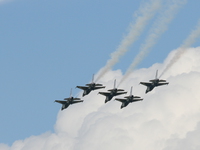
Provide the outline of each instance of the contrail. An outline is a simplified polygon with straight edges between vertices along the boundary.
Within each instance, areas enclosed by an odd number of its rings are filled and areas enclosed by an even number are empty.
[[[198,22],[198,23],[195,29],[191,31],[190,35],[189,35],[183,43],[178,49],[178,50],[174,56],[164,70],[160,76],[160,77],[174,65],[185,52],[187,49],[188,48],[193,44],[200,35],[200,18]]]
[[[118,86],[129,76],[136,67],[145,57],[149,52],[151,48],[155,45],[158,39],[161,35],[163,33],[167,30],[169,24],[172,20],[180,7],[184,5],[186,2],[186,0],[173,0],[171,5],[170,3],[168,7],[168,8],[165,9],[165,11],[163,11],[159,17],[155,22],[153,25],[153,26],[150,31],[150,33],[146,39],[144,44],[142,45],[141,46],[139,54],[135,57],[132,63],[126,72]]]
[[[136,14],[137,14],[137,18],[136,19],[135,24],[131,23],[130,28],[130,30],[127,35],[121,42],[116,51],[111,54],[111,59],[108,60],[106,65],[101,69],[99,74],[95,81],[97,81],[109,70],[119,61],[120,57],[124,55],[128,50],[128,49],[134,41],[135,42],[143,30],[147,23],[154,15],[156,11],[160,8],[161,4],[161,0],[152,0],[148,3],[146,3],[140,7]]]

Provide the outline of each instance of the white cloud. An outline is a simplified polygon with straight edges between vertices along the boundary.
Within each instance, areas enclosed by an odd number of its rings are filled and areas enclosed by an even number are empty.
[[[167,147],[163,150],[181,150],[179,149],[184,150],[198,150],[200,149],[200,145],[199,141],[200,137],[200,122],[199,122],[196,127],[195,130],[191,131],[187,133],[186,137],[181,139],[176,137],[173,137],[167,141]]]
[[[64,150],[82,150],[86,149],[89,150],[112,149],[119,150],[123,149],[130,150],[134,149],[145,150],[173,150],[186,149],[195,150],[199,149],[200,115],[200,103],[199,99],[200,95],[199,89],[200,81],[200,47],[188,49],[179,60],[163,77],[169,81],[169,85],[155,88],[152,92],[145,94],[146,87],[137,84],[141,81],[147,81],[155,77],[155,71],[163,69],[165,65],[169,62],[171,57],[175,54],[175,50],[171,52],[163,64],[154,64],[153,67],[136,70],[130,75],[128,80],[123,83],[120,88],[125,88],[128,92],[133,85],[133,94],[143,97],[145,99],[139,102],[133,103],[122,109],[120,109],[120,103],[113,100],[105,104],[104,101],[105,97],[101,95],[97,95],[97,91],[93,92],[82,99],[86,100],[83,103],[74,105],[63,111],[58,113],[57,121],[55,125],[55,133],[46,133],[36,136],[32,136],[24,140],[19,140],[13,143],[12,147],[9,147],[4,144],[0,144],[0,150],[57,150],[55,149]],[[123,77],[120,70],[108,72],[99,82],[107,85],[106,89],[102,89],[102,91],[112,88],[114,79],[118,80]]]

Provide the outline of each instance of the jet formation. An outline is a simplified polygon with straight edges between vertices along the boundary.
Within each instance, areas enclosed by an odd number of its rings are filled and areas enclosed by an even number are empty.
[[[140,84],[145,85],[147,88],[145,93],[147,93],[153,90],[155,87],[169,84],[170,83],[165,80],[160,79],[156,76],[158,76],[158,71],[157,69],[155,79],[149,80],[149,82],[140,82]],[[105,100],[105,104],[106,103],[111,100],[112,100],[113,97],[127,93],[124,89],[120,89],[116,88],[116,80],[114,80],[114,88],[112,89],[107,90],[107,92],[101,92],[97,93],[100,94],[104,96],[106,96]],[[92,91],[104,88],[106,87],[101,84],[95,83],[94,80],[94,76],[93,74],[92,82],[83,86],[76,86],[76,88],[83,90],[83,94],[82,95],[83,97],[87,95]],[[80,99],[82,98],[74,98],[72,95],[72,90],[71,90],[69,98],[64,98],[64,100],[55,100],[55,102],[62,104],[61,110],[63,110],[69,107],[69,105],[71,105],[77,103],[83,102],[84,101]],[[123,97],[125,98],[116,98],[114,99],[122,103],[121,108],[121,109],[133,102],[141,101],[143,100],[140,96],[136,96],[132,95],[132,88],[131,86],[130,95],[128,96]]]

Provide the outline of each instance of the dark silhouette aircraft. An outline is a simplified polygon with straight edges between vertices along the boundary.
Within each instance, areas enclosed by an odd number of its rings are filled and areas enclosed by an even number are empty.
[[[100,88],[104,88],[106,87],[101,84],[98,84],[94,83],[94,76],[93,74],[92,83],[88,84],[85,85],[87,86],[75,86],[78,88],[84,90],[83,94],[83,98],[86,94],[87,95],[93,90],[102,89]]]
[[[155,79],[151,80],[148,80],[151,82],[140,82],[140,84],[142,84],[146,86],[147,86],[146,93],[148,93],[148,92],[153,90],[155,87],[169,84],[169,83],[165,81],[167,80],[164,80],[158,79],[157,74],[158,74],[158,70],[156,71],[156,75]]]
[[[142,97],[132,95],[132,88],[131,86],[130,95],[123,98],[115,98],[115,100],[122,102],[121,109],[124,107],[125,107],[130,103],[143,100],[143,99],[140,98]]]
[[[121,91],[125,91],[122,89],[118,89],[115,87],[116,83],[116,79],[114,82],[114,88],[107,91],[110,91],[108,92],[99,92],[99,94],[101,94],[105,96],[106,96],[105,103],[109,101],[115,96],[123,94],[126,94],[128,92],[119,92]]]
[[[71,89],[70,96],[69,98],[64,98],[64,100],[55,100],[55,102],[62,104],[61,110],[66,109],[69,105],[81,102],[82,102],[84,101],[79,98],[74,98],[72,95],[72,91]]]

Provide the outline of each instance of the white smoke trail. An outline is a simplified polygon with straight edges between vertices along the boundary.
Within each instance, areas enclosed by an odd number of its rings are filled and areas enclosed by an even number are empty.
[[[127,78],[140,62],[143,60],[150,50],[156,43],[161,34],[165,32],[167,29],[169,24],[172,20],[180,7],[184,5],[187,1],[185,0],[176,0],[172,1],[172,4],[169,4],[169,6],[166,10],[162,12],[158,19],[157,19],[153,25],[153,26],[150,31],[150,33],[146,39],[144,44],[142,45],[141,46],[139,54],[135,57],[132,63],[126,72],[118,86]]]
[[[99,74],[95,81],[97,81],[109,70],[118,62],[120,57],[124,55],[128,50],[128,49],[132,43],[136,40],[143,30],[148,21],[149,20],[153,17],[156,11],[160,8],[161,4],[161,0],[152,0],[148,3],[146,3],[141,7],[137,13],[137,16],[135,24],[131,24],[130,26],[130,30],[127,36],[124,38],[119,46],[116,51],[111,54],[111,59],[108,60],[106,65],[102,69]]]
[[[170,69],[179,59],[184,53],[186,50],[188,48],[193,44],[200,35],[200,20],[199,20],[197,25],[195,29],[193,30],[192,31],[190,34],[183,43],[178,49],[178,50],[174,56],[164,70],[160,76],[160,77],[163,76],[164,73],[166,73],[166,71]]]

